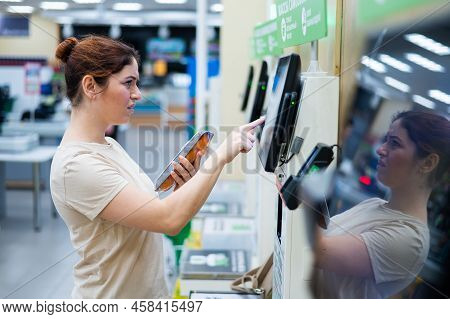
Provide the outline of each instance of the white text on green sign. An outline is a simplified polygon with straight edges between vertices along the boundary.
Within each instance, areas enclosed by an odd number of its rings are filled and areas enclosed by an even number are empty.
[[[277,14],[277,23],[279,32],[280,42],[282,48],[298,45],[317,40],[326,36],[327,32],[326,4],[326,0],[276,0]]]

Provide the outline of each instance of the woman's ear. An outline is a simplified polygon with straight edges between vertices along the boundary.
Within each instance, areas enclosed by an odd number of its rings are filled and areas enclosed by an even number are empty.
[[[82,80],[81,82],[84,94],[90,99],[90,100],[94,98],[98,92],[96,90],[97,85],[95,79],[90,75],[85,75]]]
[[[426,174],[430,173],[431,172],[438,166],[439,162],[439,155],[435,153],[431,153],[424,159],[422,161],[419,169],[421,173]]]

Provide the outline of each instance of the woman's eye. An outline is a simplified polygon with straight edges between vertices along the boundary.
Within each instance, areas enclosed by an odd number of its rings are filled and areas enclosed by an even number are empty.
[[[399,143],[394,140],[390,140],[389,143],[390,145],[395,147],[399,146]]]
[[[126,83],[125,81],[125,85],[127,88],[131,88],[132,82],[133,81],[127,81]]]

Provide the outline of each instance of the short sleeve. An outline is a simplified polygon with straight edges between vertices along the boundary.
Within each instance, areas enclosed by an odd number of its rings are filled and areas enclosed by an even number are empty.
[[[373,271],[375,281],[377,284],[405,279],[416,276],[421,267],[420,259],[424,256],[425,245],[423,236],[421,234],[419,229],[407,223],[398,221],[385,225],[378,226],[360,234],[364,241],[368,251]]]
[[[93,220],[108,204],[129,182],[110,164],[101,155],[90,153],[75,155],[66,165],[64,177],[65,199],[66,204],[71,206],[77,211],[91,220]]]

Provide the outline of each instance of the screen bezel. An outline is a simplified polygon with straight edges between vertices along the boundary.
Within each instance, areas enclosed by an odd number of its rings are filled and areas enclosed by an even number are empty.
[[[242,103],[241,107],[241,111],[245,111],[246,110],[250,94],[251,89],[253,84],[254,72],[254,67],[251,65],[249,68],[249,70],[247,78],[246,85],[245,89]]]
[[[248,122],[254,121],[261,117],[264,103],[267,92],[268,76],[268,66],[266,61],[262,61],[259,78],[258,79],[256,93],[253,101],[253,105]]]

